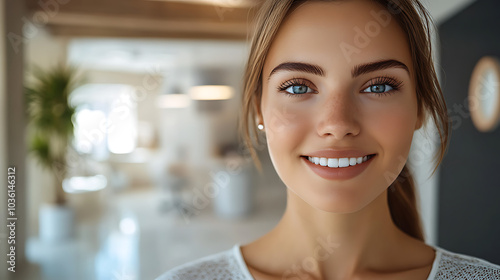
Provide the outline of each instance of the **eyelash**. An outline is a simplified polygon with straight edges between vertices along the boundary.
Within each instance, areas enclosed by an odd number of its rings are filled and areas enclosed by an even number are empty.
[[[312,83],[309,81],[304,79],[298,78],[293,78],[290,80],[286,81],[279,85],[277,89],[279,92],[283,92],[286,96],[291,97],[296,97],[302,95],[304,94],[293,94],[286,92],[286,88],[287,89],[292,86],[304,86],[308,87],[312,89]]]
[[[393,88],[392,89],[392,90],[386,92],[380,93],[375,93],[376,96],[381,97],[388,95],[394,94],[397,91],[402,87],[403,82],[393,77],[386,76],[382,76],[371,80],[368,86],[364,90],[375,85],[388,85]]]
[[[393,94],[401,88],[403,84],[403,82],[393,77],[386,76],[383,76],[372,79],[367,87],[362,90],[364,90],[375,85],[388,85],[393,88],[390,91],[381,93],[375,93],[376,96],[381,97]],[[287,89],[292,86],[304,86],[308,87],[312,89],[312,83],[307,80],[299,78],[293,78],[290,80],[286,81],[279,85],[277,89],[279,92],[283,92],[286,96],[290,97],[294,97],[303,95],[305,94],[294,94],[286,92],[286,88]]]

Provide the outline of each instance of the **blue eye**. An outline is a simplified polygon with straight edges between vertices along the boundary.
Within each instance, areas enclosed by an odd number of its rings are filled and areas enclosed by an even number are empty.
[[[394,89],[392,86],[384,84],[376,84],[378,85],[373,85],[365,89],[363,92],[380,93],[384,93],[390,91]]]
[[[293,86],[288,87],[285,91],[290,93],[293,94],[302,94],[314,92],[307,86],[303,85],[295,85]]]

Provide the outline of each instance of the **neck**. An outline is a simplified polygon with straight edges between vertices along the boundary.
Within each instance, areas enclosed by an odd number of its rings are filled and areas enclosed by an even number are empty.
[[[386,260],[382,259],[396,251],[402,239],[408,237],[395,226],[391,217],[387,201],[387,192],[383,192],[378,198],[358,212],[345,214],[330,213],[314,208],[292,192],[288,191],[287,207],[284,216],[272,233],[276,237],[275,240],[280,240],[282,248],[293,248],[288,260],[302,267],[309,273],[324,279],[349,277],[361,271],[380,268]],[[337,275],[325,275],[327,271],[335,271]],[[312,271],[307,270],[303,265],[310,266]]]

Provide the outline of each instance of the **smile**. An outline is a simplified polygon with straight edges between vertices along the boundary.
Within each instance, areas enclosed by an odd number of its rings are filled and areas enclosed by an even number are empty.
[[[368,155],[363,157],[341,158],[335,158],[313,157],[307,157],[308,161],[316,165],[333,168],[342,168],[352,166],[354,166],[362,163],[365,162],[374,156],[375,155]]]
[[[330,180],[346,180],[354,178],[363,173],[373,161],[374,157],[376,157],[376,154],[372,154],[361,157],[341,158],[311,157],[309,156],[301,156],[302,159],[306,166],[317,175],[325,179]]]

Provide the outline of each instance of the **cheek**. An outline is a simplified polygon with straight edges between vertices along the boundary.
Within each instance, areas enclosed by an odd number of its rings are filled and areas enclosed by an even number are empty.
[[[384,140],[383,142],[390,142],[395,143],[399,142],[405,138],[412,137],[416,119],[416,112],[414,113],[406,107],[402,106],[399,108],[396,106],[377,113],[377,115],[370,118],[371,122],[372,131],[380,135]]]
[[[409,154],[415,126],[417,119],[417,108],[410,102],[406,107],[400,103],[385,107],[385,109],[371,112],[372,117],[367,119],[371,121],[366,127],[370,129],[370,134],[374,134],[381,149],[385,168],[384,173],[388,171],[392,174],[399,174],[403,167]]]
[[[310,128],[313,127],[311,123],[311,113],[298,104],[291,104],[289,100],[281,100],[288,97],[275,97],[273,98],[263,98],[262,105],[262,112],[264,121],[266,138],[270,155],[278,174],[281,170],[285,170],[291,162],[289,157],[299,157],[299,146],[303,143],[305,138],[310,134]]]
[[[292,142],[296,139],[298,135],[303,135],[309,121],[310,113],[298,104],[294,104],[288,100],[283,100],[283,99],[292,97],[272,96],[274,97],[263,98],[262,105],[262,112],[266,129],[266,135],[268,144],[275,144],[276,141],[281,142],[280,140],[288,140],[285,142]]]

